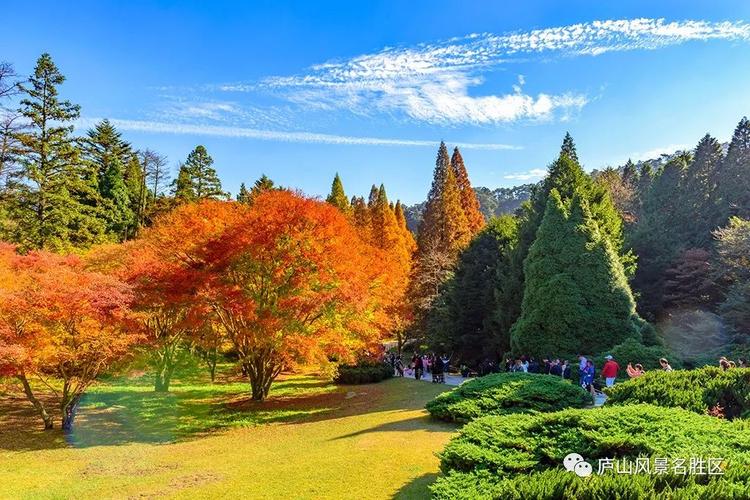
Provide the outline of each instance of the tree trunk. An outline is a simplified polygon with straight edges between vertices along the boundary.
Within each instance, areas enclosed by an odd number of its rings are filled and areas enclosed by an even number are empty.
[[[170,387],[171,379],[175,369],[175,363],[174,359],[175,355],[175,347],[165,346],[159,355],[156,366],[156,372],[154,388],[155,392],[168,392]]]
[[[248,374],[251,387],[251,396],[254,401],[263,401],[268,395],[273,381],[280,372],[280,367],[275,364],[270,360],[261,355],[257,355],[250,359],[246,360],[243,364],[243,368]]]
[[[39,414],[43,421],[45,430],[49,430],[53,428],[53,420],[46,410],[42,402],[36,398],[25,375],[18,375],[16,378],[21,381],[26,397],[32,404]]]
[[[65,400],[61,405],[62,415],[62,427],[63,431],[68,432],[72,430],[74,420],[78,407],[80,400],[80,395],[76,395],[71,398],[66,404]]]

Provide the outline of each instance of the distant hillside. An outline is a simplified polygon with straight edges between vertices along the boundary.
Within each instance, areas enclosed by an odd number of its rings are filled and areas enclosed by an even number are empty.
[[[523,201],[529,199],[534,184],[523,184],[523,185],[507,188],[497,188],[493,190],[485,187],[475,187],[474,189],[480,204],[480,208],[486,219],[495,216],[512,213],[521,205]],[[408,228],[416,234],[417,230],[422,219],[422,215],[426,202],[422,202],[411,206],[405,206],[405,212]]]

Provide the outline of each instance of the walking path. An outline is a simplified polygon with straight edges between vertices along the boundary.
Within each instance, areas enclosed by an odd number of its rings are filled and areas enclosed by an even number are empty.
[[[458,375],[445,374],[445,384],[451,386],[458,386],[463,382],[470,379],[466,379]],[[605,394],[597,392],[594,403],[594,407],[602,406],[607,398]],[[428,373],[424,375],[420,380],[426,382],[432,382],[432,375]],[[405,374],[404,378],[410,378],[414,379],[413,373],[411,376]]]

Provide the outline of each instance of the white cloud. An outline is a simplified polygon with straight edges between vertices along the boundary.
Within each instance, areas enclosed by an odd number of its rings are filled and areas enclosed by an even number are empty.
[[[750,40],[750,24],[742,22],[677,21],[667,22],[661,18],[599,21],[499,35],[484,33],[406,48],[386,48],[378,52],[312,66],[306,75],[269,77],[257,84],[231,84],[219,86],[218,90],[237,92],[269,90],[290,101],[309,109],[324,110],[345,109],[356,114],[367,115],[377,112],[398,113],[419,121],[443,124],[493,124],[527,119],[536,120],[554,118],[559,112],[563,120],[587,103],[587,97],[574,92],[553,95],[546,93],[531,95],[523,93],[524,78],[521,74],[511,93],[499,95],[471,95],[469,89],[484,83],[479,75],[495,66],[548,52],[564,55],[583,55],[596,56],[607,52],[631,50],[649,50],[696,40]]]
[[[110,122],[120,130],[139,132],[176,134],[183,135],[215,136],[302,143],[315,143],[345,145],[409,146],[414,147],[435,147],[436,143],[432,141],[350,136],[317,133],[311,132],[294,132],[267,130],[239,127],[136,120],[110,119]],[[452,141],[462,148],[467,149],[498,150],[518,150],[522,147],[497,143],[465,143]],[[76,126],[84,128],[90,127],[99,122],[101,118],[80,118]]]
[[[630,154],[630,158],[635,161],[641,161],[658,159],[663,155],[669,155],[679,151],[688,151],[693,148],[688,144],[669,144],[669,145],[652,149],[644,152],[635,152]]]
[[[513,174],[504,175],[504,179],[515,180],[519,180],[524,181],[541,179],[546,176],[547,172],[545,169],[533,169],[529,171]]]

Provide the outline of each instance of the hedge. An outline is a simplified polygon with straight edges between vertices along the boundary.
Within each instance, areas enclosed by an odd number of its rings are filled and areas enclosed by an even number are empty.
[[[550,412],[572,407],[579,409],[593,403],[591,395],[580,387],[556,376],[520,373],[500,373],[469,380],[451,391],[439,395],[425,406],[433,417],[447,421],[464,423],[485,415],[497,415],[533,412]]]
[[[647,403],[659,406],[678,407],[701,414],[709,412],[729,419],[750,417],[750,369],[732,369],[725,371],[717,367],[707,367],[693,370],[678,370],[670,372],[651,371],[637,378],[604,390],[608,396],[606,406],[640,403]],[[717,405],[723,409],[717,412]]]
[[[583,500],[608,498],[637,499],[750,498],[750,426],[747,421],[726,421],[676,408],[663,408],[650,405],[633,405],[592,410],[572,409],[551,413],[483,417],[467,424],[448,444],[440,456],[443,475],[430,487],[436,499],[462,498],[553,499],[574,498]],[[726,469],[724,476],[625,474],[608,473],[581,478],[563,468],[563,458],[571,452],[580,453],[596,470],[599,458],[627,459],[632,461],[639,457],[689,458],[725,458]]]
[[[333,380],[339,384],[366,384],[379,382],[389,378],[393,377],[394,373],[393,367],[389,364],[385,363],[361,363],[356,365],[351,365],[343,364],[338,366],[336,375]]]

